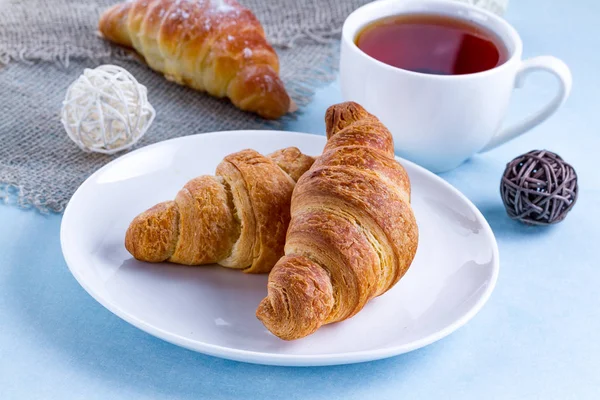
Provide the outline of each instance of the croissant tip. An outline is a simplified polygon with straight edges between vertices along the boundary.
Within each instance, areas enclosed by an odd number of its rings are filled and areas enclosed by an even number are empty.
[[[372,116],[366,109],[356,102],[350,101],[349,101],[331,105],[327,110],[325,116],[326,130],[327,138],[329,139],[347,126],[359,120],[368,116]]]
[[[293,113],[297,111],[298,111],[299,107],[298,107],[297,103],[295,103],[291,98],[290,100],[290,104],[288,109],[288,113]]]
[[[340,111],[345,112],[343,111],[348,111],[353,112],[351,111],[360,112],[366,112],[366,110],[363,106],[356,102],[352,101],[346,101],[329,106],[327,110],[328,114],[330,112]]]

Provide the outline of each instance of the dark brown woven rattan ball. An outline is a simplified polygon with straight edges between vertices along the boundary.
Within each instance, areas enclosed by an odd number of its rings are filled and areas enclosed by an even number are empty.
[[[562,221],[575,204],[578,194],[577,176],[575,170],[558,155],[547,150],[535,150],[518,157],[511,161],[507,166],[502,179],[500,189],[502,198],[508,214],[512,218],[528,224],[543,225],[553,224]]]

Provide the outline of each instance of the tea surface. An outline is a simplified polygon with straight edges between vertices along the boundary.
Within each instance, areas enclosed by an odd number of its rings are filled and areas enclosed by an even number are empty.
[[[459,19],[446,16],[427,14],[408,14],[384,18],[371,23],[361,30],[355,40],[358,47],[369,56],[392,66],[416,72],[445,75],[458,75],[476,73],[491,69],[504,63],[509,58],[505,46],[495,34],[478,25]]]

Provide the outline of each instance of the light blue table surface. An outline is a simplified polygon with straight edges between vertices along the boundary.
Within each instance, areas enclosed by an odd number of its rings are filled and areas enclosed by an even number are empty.
[[[480,208],[494,230],[500,247],[501,269],[497,286],[487,305],[471,322],[449,337],[415,352],[381,361],[346,366],[311,368],[285,368],[250,365],[201,355],[161,341],[127,324],[95,302],[70,275],[61,253],[59,239],[60,216],[21,210],[11,206],[0,206],[0,399],[286,399],[600,399],[600,264],[598,260],[600,219],[600,117],[600,3],[594,1],[512,0],[506,17],[522,35],[526,56],[549,54],[562,58],[571,67],[575,81],[571,98],[554,117],[525,136],[485,155],[478,156],[443,177],[462,191]],[[530,228],[507,219],[497,188],[506,162],[535,147],[556,151],[577,168],[580,186],[580,199],[564,223],[548,228]],[[336,82],[318,92],[313,102],[288,129],[322,134],[324,108],[342,99]],[[539,106],[556,88],[551,78],[535,75],[515,96],[510,114],[511,120]]]

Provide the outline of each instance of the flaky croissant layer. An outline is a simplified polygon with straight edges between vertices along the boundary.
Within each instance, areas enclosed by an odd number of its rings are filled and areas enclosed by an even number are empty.
[[[418,230],[410,203],[410,182],[405,170],[394,158],[392,135],[381,122],[356,103],[343,103],[328,108],[326,115],[326,122],[328,142],[323,154],[299,180],[293,193],[291,203],[291,220],[286,239],[285,256],[279,260],[269,275],[268,296],[260,303],[256,315],[272,333],[283,339],[290,340],[304,337],[314,332],[324,324],[341,321],[354,315],[362,309],[369,300],[386,292],[405,274],[415,256],[418,240]]]
[[[260,23],[251,11],[243,7],[235,0],[134,0],[113,6],[104,12],[99,22],[99,29],[103,36],[118,44],[135,49],[153,69],[162,73],[168,79],[218,97],[227,97],[240,109],[256,113],[265,118],[277,118],[290,111],[291,101],[279,76],[279,61],[276,53],[266,40],[264,31]]]

